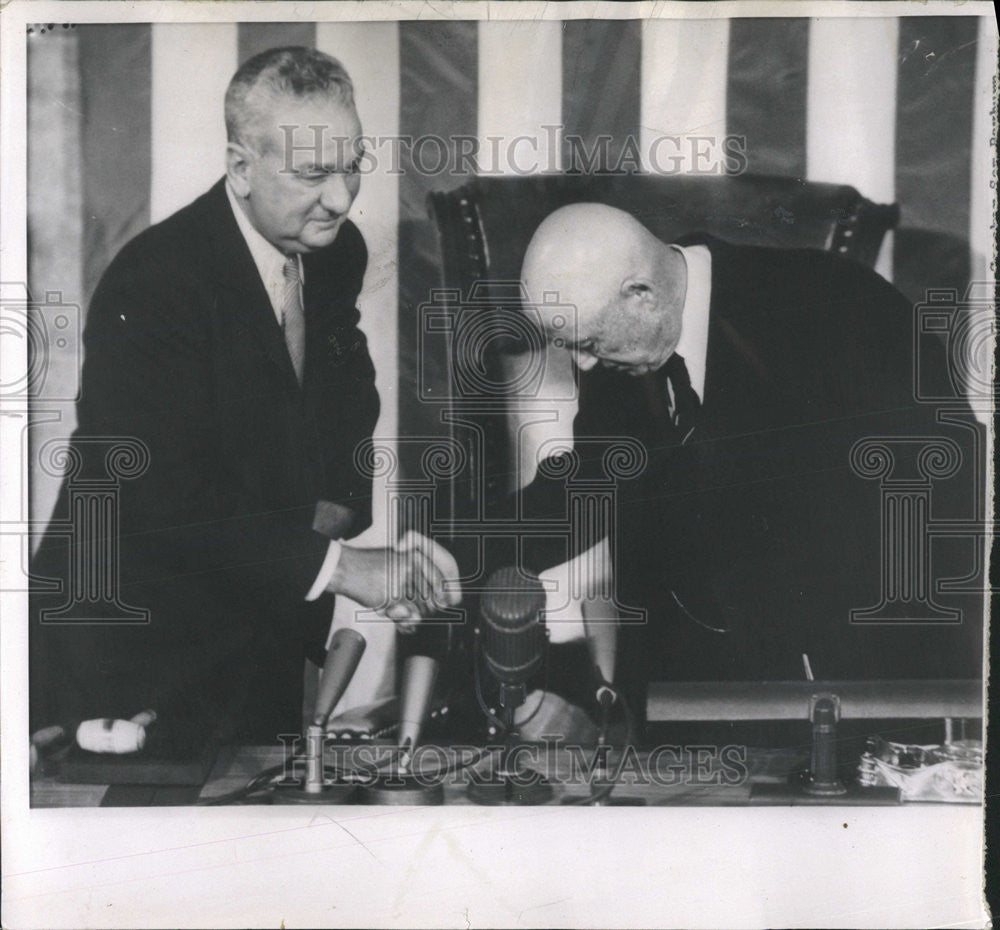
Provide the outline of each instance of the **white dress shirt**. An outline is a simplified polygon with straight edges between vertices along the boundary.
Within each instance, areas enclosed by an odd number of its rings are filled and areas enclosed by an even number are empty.
[[[687,285],[682,317],[681,337],[675,350],[684,360],[693,387],[703,404],[705,400],[705,386],[711,288],[711,254],[707,246],[701,245],[683,247],[672,245],[673,249],[681,254],[685,261],[687,269]]]
[[[260,234],[252,224],[239,204],[236,196],[227,181],[226,188],[229,201],[241,233],[244,237],[267,293],[279,325],[283,325],[282,310],[285,288],[287,284],[284,274],[284,266],[289,257],[284,254]],[[301,256],[296,255],[299,267],[300,290],[304,282],[304,271]]]

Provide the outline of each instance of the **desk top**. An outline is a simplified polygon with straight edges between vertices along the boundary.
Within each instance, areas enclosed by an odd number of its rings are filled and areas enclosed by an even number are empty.
[[[651,750],[612,750],[607,756],[607,772],[620,777],[611,797],[616,803],[637,803],[649,806],[694,805],[726,806],[748,804],[751,784],[780,783],[808,764],[808,755],[800,749],[766,750],[735,746],[663,747]],[[122,786],[67,784],[54,775],[36,778],[31,785],[31,805],[36,808],[191,804],[239,790],[258,774],[285,761],[286,751],[280,746],[223,747],[208,779],[201,790],[139,786],[129,793]],[[590,794],[595,751],[593,747],[564,748],[543,744],[522,744],[515,755],[519,764],[541,772],[553,787],[552,805],[585,800]],[[473,803],[466,789],[472,780],[486,781],[499,764],[502,749],[497,745],[478,762],[447,777],[444,783],[444,804],[469,805]],[[349,755],[346,746],[329,747],[325,755],[326,764],[342,766],[349,759],[366,770],[388,758],[392,746],[377,744],[354,744],[355,755]],[[450,766],[473,758],[471,747],[421,747],[415,768],[428,775],[445,763]],[[247,803],[282,803],[281,796],[258,796]]]

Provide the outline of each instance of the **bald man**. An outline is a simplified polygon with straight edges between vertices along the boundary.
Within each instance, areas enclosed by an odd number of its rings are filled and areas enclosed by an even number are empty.
[[[579,410],[572,429],[584,457],[582,476],[602,477],[599,439],[626,436],[642,442],[649,460],[640,476],[622,482],[611,542],[618,601],[647,611],[643,635],[633,637],[623,660],[639,705],[644,678],[717,679],[801,678],[805,653],[819,678],[974,676],[981,642],[976,622],[957,627],[851,624],[851,610],[873,606],[881,599],[879,483],[861,478],[850,469],[850,449],[857,440],[873,436],[951,437],[964,452],[960,474],[934,485],[934,512],[954,516],[971,507],[972,431],[936,423],[934,410],[913,400],[913,309],[904,297],[873,271],[827,252],[730,245],[705,235],[663,243],[631,215],[602,204],[574,204],[554,212],[539,226],[526,252],[522,276],[529,296],[540,308],[548,339],[571,353],[579,374]],[[522,492],[529,513],[556,518],[564,511],[565,485],[540,475]],[[566,557],[566,547],[525,539],[527,567],[539,572]],[[923,342],[920,362],[922,373],[947,378],[942,346]],[[962,575],[964,570],[935,552],[934,577]],[[575,320],[544,307],[546,293],[575,306]],[[595,543],[601,532],[583,527],[571,555]],[[976,606],[962,601],[967,619]]]

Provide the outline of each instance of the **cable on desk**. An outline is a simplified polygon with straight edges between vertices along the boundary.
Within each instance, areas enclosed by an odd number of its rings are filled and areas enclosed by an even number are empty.
[[[607,799],[617,786],[618,777],[622,774],[619,769],[618,775],[596,791],[587,796],[568,799],[563,802],[566,806],[580,806],[597,804]],[[617,699],[621,704],[623,713],[626,723],[626,735],[625,746],[634,745],[636,733],[635,718],[624,695],[619,691],[612,689]]]
[[[243,787],[221,795],[199,799],[195,802],[197,806],[212,806],[235,803],[256,792],[271,787],[269,783],[276,775],[280,775],[285,769],[284,762],[264,770],[253,777]]]
[[[283,762],[268,768],[255,775],[242,787],[221,795],[198,799],[195,806],[217,806],[238,803],[254,794],[272,790],[286,770],[287,763]],[[388,763],[361,769],[343,769],[330,765],[323,765],[324,777],[356,778],[384,774],[383,770]],[[471,759],[452,765],[446,765],[433,772],[420,772],[422,778],[438,779],[478,764],[487,751],[483,749],[474,754]],[[296,755],[290,760],[293,768],[296,762],[304,761],[304,755]]]

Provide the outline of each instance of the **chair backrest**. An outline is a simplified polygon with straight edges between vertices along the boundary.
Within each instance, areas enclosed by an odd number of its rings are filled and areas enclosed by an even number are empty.
[[[613,176],[540,175],[527,177],[480,177],[450,192],[430,194],[430,203],[441,240],[444,285],[466,291],[476,280],[517,280],[524,252],[536,228],[549,213],[569,203],[590,201],[609,204],[631,213],[663,241],[670,242],[687,233],[705,232],[732,243],[792,247],[812,247],[833,251],[873,266],[884,236],[899,220],[898,206],[874,204],[849,186],[756,175],[700,177],[647,175]]]

